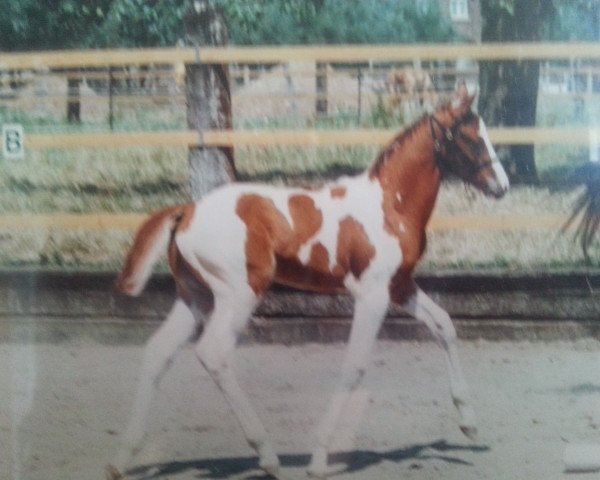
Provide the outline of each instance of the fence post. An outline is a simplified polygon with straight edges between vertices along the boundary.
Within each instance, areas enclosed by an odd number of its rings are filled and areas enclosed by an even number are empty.
[[[328,112],[328,63],[316,62],[316,113],[317,118],[322,116],[323,117],[327,116]]]
[[[81,123],[81,109],[80,88],[82,80],[78,72],[67,72],[67,119],[68,123]]]
[[[187,122],[189,127],[198,131],[201,144],[203,131],[211,129],[232,129],[231,94],[229,68],[228,64],[216,65],[204,65],[198,62],[186,65]],[[215,188],[235,179],[233,148],[212,148],[201,146],[190,148],[188,156],[190,171],[190,185],[192,197],[196,200]],[[227,31],[221,15],[212,2],[201,0],[193,3],[184,20],[186,42],[197,49],[197,61],[201,58],[202,46],[222,46],[228,43]]]

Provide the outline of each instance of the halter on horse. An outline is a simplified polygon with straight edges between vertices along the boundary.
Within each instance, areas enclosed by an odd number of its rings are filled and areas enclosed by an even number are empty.
[[[449,371],[451,395],[460,415],[460,428],[468,437],[476,433],[476,422],[455,346],[456,333],[449,316],[417,287],[411,275],[426,246],[426,230],[443,176],[452,173],[491,196],[500,198],[508,189],[508,179],[489,141],[483,121],[471,110],[473,98],[462,83],[452,101],[396,137],[380,154],[371,168],[357,177],[341,179],[318,190],[279,188],[256,184],[231,184],[214,191],[198,202],[163,210],[150,217],[138,232],[119,280],[119,288],[128,295],[140,294],[158,257],[166,250],[179,295],[170,314],[146,346],[141,376],[130,422],[121,440],[122,445],[114,465],[107,468],[108,478],[117,478],[139,448],[150,401],[157,385],[177,351],[203,329],[195,350],[197,357],[220,388],[239,421],[249,444],[258,452],[260,467],[275,475],[280,463],[265,429],[237,381],[232,366],[232,355],[238,334],[246,327],[249,317],[272,282],[316,292],[349,292],[356,299],[353,323],[341,377],[334,396],[318,428],[309,473],[323,478],[327,472],[327,456],[335,428],[351,394],[357,390],[368,363],[370,353],[390,302],[394,302],[428,326],[445,351]]]

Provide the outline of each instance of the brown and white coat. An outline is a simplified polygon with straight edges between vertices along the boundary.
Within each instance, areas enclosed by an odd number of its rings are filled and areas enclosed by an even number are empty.
[[[348,292],[356,299],[353,324],[340,383],[319,427],[309,473],[323,477],[327,471],[327,455],[336,424],[351,394],[356,390],[367,366],[370,352],[390,302],[396,303],[429,327],[446,352],[452,397],[461,417],[461,429],[468,435],[475,434],[475,418],[455,348],[455,331],[449,316],[423,293],[412,280],[412,273],[424,251],[426,226],[434,207],[443,174],[447,169],[490,195],[501,197],[508,188],[508,180],[490,143],[482,120],[470,109],[473,99],[461,84],[453,100],[399,135],[384,149],[370,169],[355,177],[345,177],[316,190],[236,183],[221,187],[196,203],[165,209],[151,216],[139,230],[118,283],[122,291],[133,296],[141,292],[159,256],[166,250],[179,296],[167,320],[146,347],[142,373],[131,420],[123,438],[123,446],[108,476],[115,479],[137,450],[143,435],[143,424],[155,386],[177,350],[203,328],[196,350],[198,358],[220,387],[239,420],[249,443],[258,451],[261,468],[275,475],[280,464],[263,426],[237,382],[230,363],[237,338],[268,287],[274,282],[314,292]]]

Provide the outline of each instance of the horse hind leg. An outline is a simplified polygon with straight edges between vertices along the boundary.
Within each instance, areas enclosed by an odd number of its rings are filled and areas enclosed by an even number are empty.
[[[471,401],[468,387],[460,363],[456,346],[456,330],[452,323],[450,316],[421,290],[417,288],[415,292],[403,306],[406,311],[418,320],[422,321],[430,330],[438,342],[444,349],[449,373],[451,396],[460,416],[460,429],[468,438],[473,438],[477,435],[476,417]]]
[[[215,293],[215,307],[207,326],[198,343],[196,350],[196,355],[224,396],[238,420],[248,443],[259,455],[259,465],[266,473],[275,476],[279,469],[279,461],[265,428],[238,382],[234,371],[233,356],[238,334],[245,326],[258,300],[257,296],[247,286],[236,289],[232,289],[226,293]]]
[[[176,354],[195,334],[199,325],[198,320],[187,305],[179,298],[175,303],[166,320],[151,338],[145,346],[141,371],[129,422],[120,441],[120,448],[117,455],[112,464],[108,465],[106,471],[106,476],[108,480],[118,479],[133,457],[139,451],[144,432],[144,425],[149,411],[150,405],[162,377],[167,370]]]

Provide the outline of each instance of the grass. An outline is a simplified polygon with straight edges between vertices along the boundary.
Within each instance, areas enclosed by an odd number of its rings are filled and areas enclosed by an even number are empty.
[[[26,160],[9,162],[0,159],[0,214],[119,212],[145,212],[189,200],[187,152],[184,148],[73,150],[54,150],[28,153]],[[431,234],[422,269],[488,269],[531,270],[585,267],[579,245],[572,241],[570,234],[560,235],[556,232],[526,230],[496,232],[474,231],[436,231]],[[0,232],[0,266],[72,269],[118,269],[131,239],[131,232],[115,231],[104,232],[43,230],[23,231],[8,229]],[[587,161],[587,148],[542,146],[535,149],[542,186],[514,188],[505,199],[498,202],[465,191],[462,185],[449,183],[442,189],[437,208],[439,214],[507,215],[568,214],[576,194],[554,191],[552,185],[567,176],[576,165]],[[367,167],[375,157],[378,149],[367,147],[324,147],[298,148],[273,146],[261,148],[237,148],[236,165],[242,180],[256,180],[279,184],[317,184],[344,174],[355,173]],[[164,106],[153,110],[137,108],[119,113],[115,125],[120,130],[179,128],[182,118]],[[25,115],[4,109],[0,114],[5,121],[19,121],[26,124],[27,131],[71,131],[106,128],[105,124],[92,122],[74,127],[62,122],[57,123],[42,115]],[[546,125],[571,125],[574,120],[564,113],[570,109],[569,104],[540,102],[539,123]],[[343,112],[340,116],[314,123],[315,128],[343,128],[354,123],[352,112]],[[297,128],[299,123],[277,119],[264,119],[244,125],[250,128]],[[365,121],[369,125],[397,124],[397,119],[384,119],[380,111],[374,111]],[[600,106],[590,106],[582,122],[592,123],[600,111]],[[599,267],[600,251],[597,244],[590,253]]]

